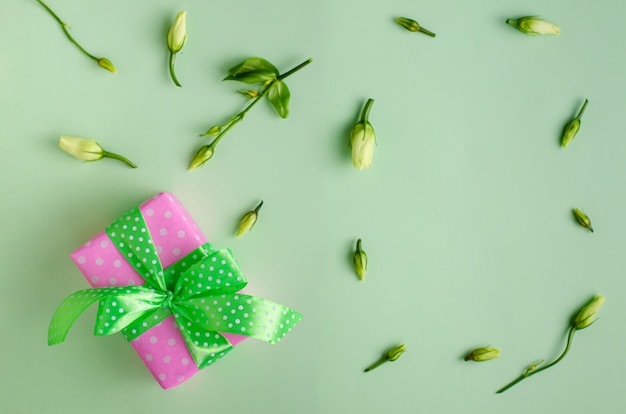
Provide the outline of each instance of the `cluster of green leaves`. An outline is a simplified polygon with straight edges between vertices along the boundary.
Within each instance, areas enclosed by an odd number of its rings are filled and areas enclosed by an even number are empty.
[[[232,80],[253,85],[260,84],[264,84],[264,89],[258,91],[260,97],[264,92],[266,88],[267,98],[278,114],[282,118],[287,118],[289,111],[289,104],[291,96],[289,89],[284,81],[283,81],[277,68],[267,60],[261,58],[255,57],[246,60],[230,69],[224,80]]]

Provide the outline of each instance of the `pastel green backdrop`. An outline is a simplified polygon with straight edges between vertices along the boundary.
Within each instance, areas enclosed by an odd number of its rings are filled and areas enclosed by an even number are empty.
[[[2,413],[118,412],[307,413],[379,412],[482,413],[621,412],[626,404],[623,388],[626,298],[624,277],[626,141],[623,137],[625,70],[624,2],[544,1],[307,1],[295,0],[210,2],[49,0],[49,5],[72,26],[72,33],[92,53],[108,57],[119,69],[115,75],[101,69],[67,42],[56,22],[33,0],[3,0],[0,16],[0,41],[3,46],[0,82],[2,204],[0,214],[3,273],[0,312]],[[87,285],[67,255],[130,208],[162,190],[176,194],[215,246],[231,248],[250,282],[248,292],[288,305],[305,315],[301,323],[277,347],[250,340],[176,390],[162,391],[121,336],[93,337],[94,309],[80,319],[64,344],[49,348],[45,342],[49,319],[62,298]],[[203,140],[197,135],[243,108],[244,98],[234,92],[241,85],[220,81],[228,68],[251,55],[267,58],[283,72],[311,56],[315,62],[286,80],[292,92],[291,115],[283,121],[263,102],[227,135],[206,167],[189,173],[185,167]],[[570,355],[560,364],[499,396],[494,393],[534,361],[559,354],[571,314],[596,292],[608,298],[595,326],[576,334]],[[376,99],[370,117],[378,138],[372,168],[357,172],[351,165],[347,134],[367,98]],[[56,148],[59,135],[74,135],[97,139],[107,150],[123,153],[139,165],[135,171],[111,159],[85,165]],[[180,89],[168,77],[165,35],[177,11],[187,9],[189,40],[176,60]],[[536,14],[561,26],[559,37],[530,38],[504,24],[505,18]],[[590,101],[578,136],[566,151],[558,146],[562,128],[587,97]],[[358,282],[349,258],[357,238],[361,238],[371,261],[365,281]],[[362,370],[390,346],[405,341],[408,351],[397,361],[365,375]],[[233,237],[240,217],[262,199],[265,203],[255,229],[240,239]],[[461,361],[465,352],[484,344],[501,348],[501,358],[480,364]],[[413,18],[438,35],[434,39],[402,29],[392,20],[400,15]],[[572,221],[571,208],[584,208],[596,229],[592,235]]]

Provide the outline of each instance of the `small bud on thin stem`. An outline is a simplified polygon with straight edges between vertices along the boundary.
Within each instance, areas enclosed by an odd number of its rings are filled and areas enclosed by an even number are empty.
[[[36,0],[42,7],[46,9],[51,16],[58,22],[67,38],[83,53],[87,56],[93,60],[101,67],[115,74],[116,70],[112,63],[106,58],[99,58],[88,52],[73,38],[69,32],[69,24],[63,22],[57,14],[46,4],[41,0]]]

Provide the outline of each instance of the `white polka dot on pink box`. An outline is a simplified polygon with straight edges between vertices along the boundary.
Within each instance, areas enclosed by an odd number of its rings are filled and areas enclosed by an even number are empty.
[[[147,225],[149,233],[146,237],[151,237],[162,265],[166,269],[208,241],[178,200],[171,193],[161,193],[140,205],[139,209]],[[170,316],[130,342],[133,347],[160,385],[166,389],[179,385],[199,371],[190,354],[173,316]],[[71,254],[73,260],[92,287],[142,285],[145,281],[114,245],[104,230]],[[221,333],[234,347],[249,337],[228,333]]]

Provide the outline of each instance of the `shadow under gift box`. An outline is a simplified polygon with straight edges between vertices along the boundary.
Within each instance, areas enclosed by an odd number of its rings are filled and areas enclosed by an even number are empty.
[[[168,267],[178,262],[199,247],[208,241],[180,203],[171,193],[162,193],[138,206],[144,219],[165,273]],[[174,387],[187,380],[199,371],[187,347],[174,317],[171,315],[130,342],[130,343],[160,385],[165,389]],[[101,288],[120,286],[142,285],[145,281],[135,270],[118,250],[104,230],[71,254],[73,260],[92,287]],[[219,332],[231,345],[235,346],[249,337],[231,333]],[[219,359],[224,353],[212,354],[210,358]],[[225,284],[228,276],[223,275]],[[206,342],[212,338],[204,338]]]

